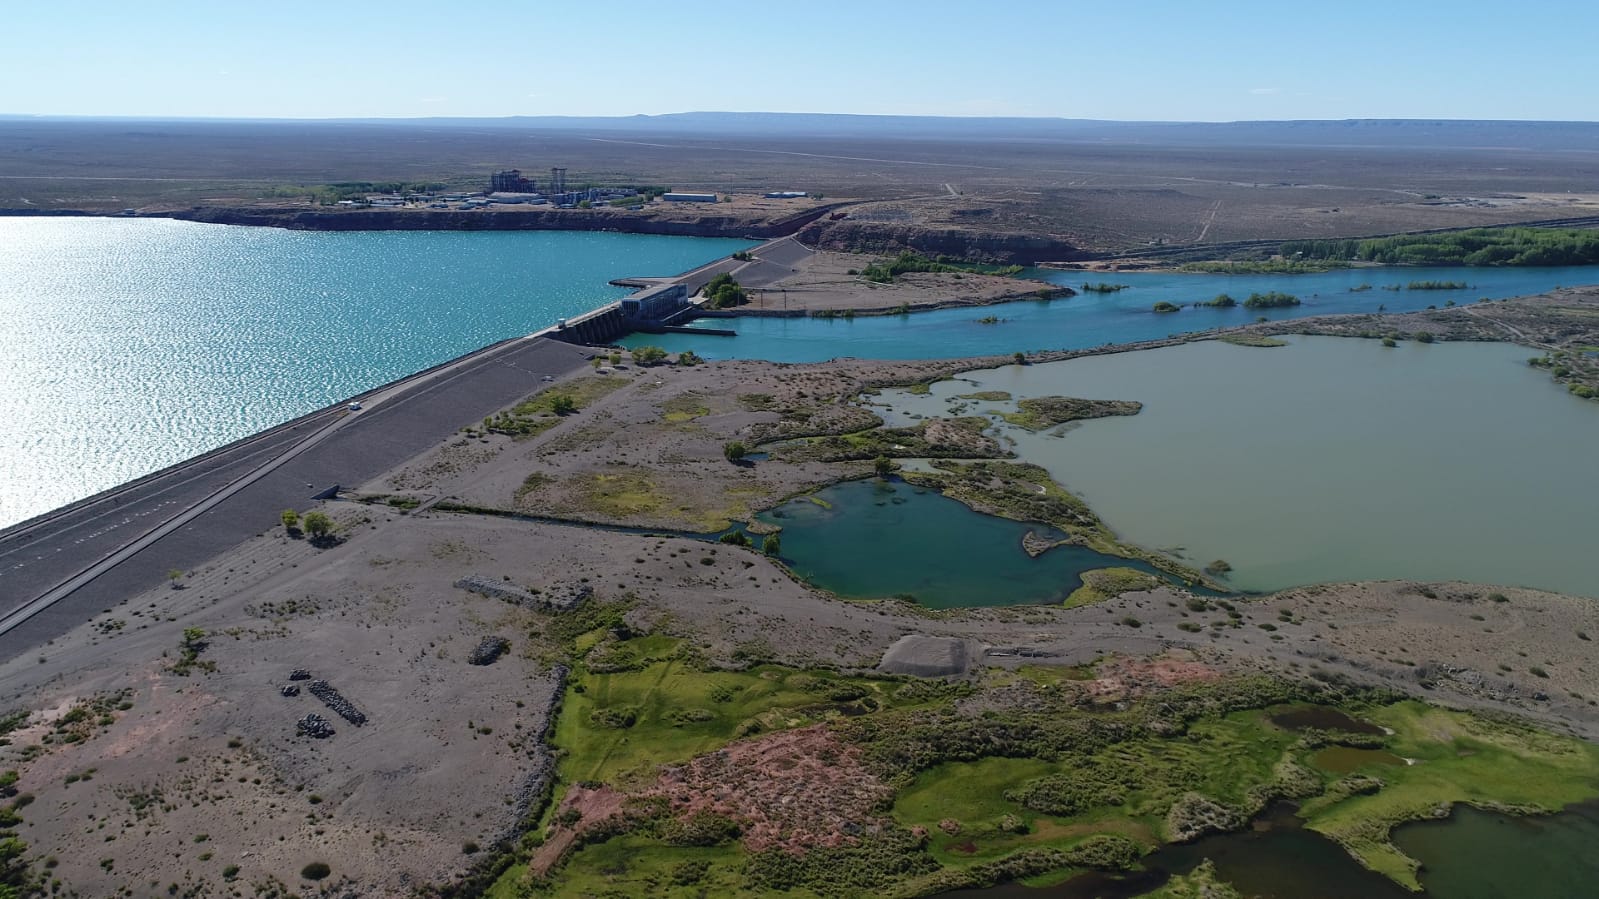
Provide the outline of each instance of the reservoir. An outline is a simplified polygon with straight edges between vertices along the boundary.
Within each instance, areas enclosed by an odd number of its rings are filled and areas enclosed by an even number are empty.
[[[630,345],[657,345],[674,352],[691,348],[707,359],[762,359],[779,362],[811,362],[846,356],[875,359],[950,358],[1097,347],[1248,324],[1260,317],[1281,319],[1340,313],[1415,311],[1452,302],[1459,304],[1546,292],[1554,287],[1599,283],[1599,266],[1558,268],[1363,268],[1294,275],[1271,274],[1227,275],[1164,272],[1092,273],[1031,269],[1022,274],[1079,289],[1084,282],[1128,285],[1113,293],[1084,292],[1071,298],[941,310],[902,315],[826,319],[749,317],[709,320],[700,324],[737,330],[738,338],[702,337],[690,334],[634,335],[625,341]],[[1251,293],[1286,292],[1301,298],[1300,306],[1251,310],[1242,305]],[[1176,313],[1158,314],[1151,311],[1157,301],[1183,305],[1206,301],[1227,292],[1241,304],[1233,308],[1185,308]],[[1413,281],[1465,282],[1465,290],[1404,290]],[[978,321],[991,315],[1000,321],[985,324]]]
[[[974,372],[934,385],[926,397],[893,390],[875,398],[891,425],[965,406],[966,414],[1004,410],[1009,405],[959,398],[980,391],[1005,391],[1017,397],[1054,395],[1142,401],[1138,415],[1093,420],[1037,433],[1004,426],[1017,454],[1048,469],[1057,481],[1082,497],[1122,539],[1202,565],[1221,558],[1234,566],[1229,583],[1238,589],[1267,591],[1301,584],[1397,578],[1524,586],[1599,597],[1599,568],[1591,564],[1592,447],[1599,445],[1599,404],[1573,397],[1525,362],[1534,351],[1506,344],[1405,342],[1392,350],[1373,340],[1294,336],[1287,347],[1262,349],[1208,341],[1152,350]]]
[[[752,244],[748,241],[582,232],[312,232],[199,224],[158,219],[0,217],[0,528],[502,339],[527,334],[629,293],[605,283],[616,277],[675,274]]]

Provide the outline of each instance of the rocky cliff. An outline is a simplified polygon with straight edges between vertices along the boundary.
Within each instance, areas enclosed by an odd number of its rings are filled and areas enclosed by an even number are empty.
[[[163,217],[210,223],[277,227],[298,230],[341,231],[391,230],[576,230],[711,237],[744,237],[764,239],[789,235],[831,210],[831,206],[815,207],[799,214],[773,219],[712,212],[713,208],[674,206],[635,211],[614,209],[566,210],[547,207],[503,208],[472,210],[398,209],[331,209],[296,207],[216,207],[191,208],[160,213]]]

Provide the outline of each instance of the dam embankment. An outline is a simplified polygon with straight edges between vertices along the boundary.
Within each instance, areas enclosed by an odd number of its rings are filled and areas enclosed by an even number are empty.
[[[11,658],[40,645],[133,594],[160,584],[171,570],[186,571],[273,526],[284,508],[305,509],[315,495],[333,486],[361,484],[450,437],[459,428],[540,389],[544,376],[561,377],[584,366],[588,353],[565,343],[534,337],[502,342],[359,395],[358,400],[378,402],[358,412],[345,411],[342,403],[25,522],[0,532],[0,616],[8,615],[62,583],[293,450],[308,435],[342,414],[349,417],[335,432],[78,589],[0,636],[0,658]]]

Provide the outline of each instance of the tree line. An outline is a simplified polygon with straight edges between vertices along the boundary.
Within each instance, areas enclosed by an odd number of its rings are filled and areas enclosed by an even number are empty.
[[[1482,228],[1441,234],[1405,235],[1384,238],[1287,241],[1282,246],[1282,255],[1289,258],[1361,261],[1390,264],[1485,266],[1553,266],[1599,264],[1599,231],[1575,229],[1508,228]]]

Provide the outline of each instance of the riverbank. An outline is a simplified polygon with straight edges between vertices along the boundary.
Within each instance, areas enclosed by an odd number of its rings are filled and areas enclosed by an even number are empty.
[[[796,239],[775,241],[747,251],[748,260],[727,272],[747,291],[748,303],[719,310],[701,309],[698,318],[749,317],[786,317],[851,318],[855,316],[900,315],[949,308],[988,306],[1024,300],[1063,299],[1077,294],[1071,288],[1030,279],[988,273],[975,266],[972,271],[906,272],[883,282],[869,280],[862,272],[883,260],[874,255],[815,250]]]

